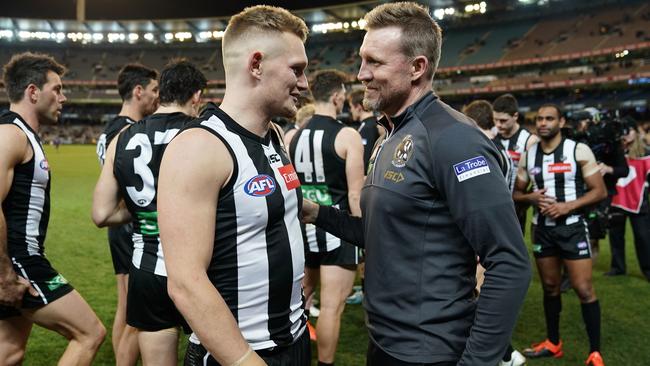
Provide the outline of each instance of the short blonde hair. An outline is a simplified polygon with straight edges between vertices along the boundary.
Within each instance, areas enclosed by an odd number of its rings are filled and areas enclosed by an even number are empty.
[[[304,43],[309,32],[308,28],[302,19],[292,14],[285,9],[279,7],[264,5],[258,5],[256,6],[248,7],[239,13],[231,17],[225,32],[222,43],[225,50],[229,42],[237,39],[245,35],[250,31],[269,32],[276,32],[281,33],[286,32],[294,34],[300,38]]]
[[[394,26],[401,28],[401,46],[403,54],[410,58],[420,56],[425,56],[429,61],[429,67],[426,73],[427,79],[432,79],[438,66],[441,54],[442,34],[441,29],[434,19],[430,16],[428,8],[419,4],[412,2],[399,2],[383,4],[378,6],[365,15],[366,28],[370,30]]]
[[[312,118],[315,113],[315,106],[312,104],[306,104],[298,110],[295,117],[296,125],[300,128],[301,128],[305,125],[308,120]]]

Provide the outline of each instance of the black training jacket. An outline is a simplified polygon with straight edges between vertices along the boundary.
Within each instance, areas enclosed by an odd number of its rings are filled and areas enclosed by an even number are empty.
[[[430,92],[408,108],[403,114],[391,119],[395,127],[380,147],[371,165],[361,197],[362,219],[352,217],[332,207],[321,207],[316,224],[347,241],[366,248],[365,291],[364,302],[371,341],[387,353],[400,360],[415,363],[456,362],[460,365],[496,365],[504,354],[530,281],[530,264],[511,196],[504,179],[502,158],[491,141],[482,134],[471,120],[442,102]],[[480,298],[474,295],[476,255],[487,270]],[[385,119],[379,122],[388,127]]]

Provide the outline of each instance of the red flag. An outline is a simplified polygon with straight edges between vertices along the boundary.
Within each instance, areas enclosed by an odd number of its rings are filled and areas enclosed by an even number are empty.
[[[613,198],[611,205],[632,213],[638,213],[643,202],[644,188],[647,176],[650,172],[650,156],[636,159],[632,158],[626,158],[630,169],[627,177],[619,179],[616,186],[617,194]]]

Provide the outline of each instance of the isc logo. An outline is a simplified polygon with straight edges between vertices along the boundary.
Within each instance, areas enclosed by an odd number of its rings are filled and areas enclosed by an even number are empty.
[[[256,197],[261,197],[269,195],[273,193],[276,187],[274,179],[268,175],[261,174],[254,177],[247,181],[244,188],[245,191],[248,195]]]

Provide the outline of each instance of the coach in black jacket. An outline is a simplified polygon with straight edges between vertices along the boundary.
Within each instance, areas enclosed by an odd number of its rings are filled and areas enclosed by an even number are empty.
[[[365,16],[367,32],[360,50],[362,62],[358,77],[366,86],[364,106],[380,111],[386,116],[380,121],[391,133],[375,153],[361,197],[362,218],[355,218],[332,207],[318,206],[308,201],[303,204],[303,219],[366,249],[366,292],[364,302],[370,336],[367,365],[497,365],[504,353],[530,281],[530,265],[511,196],[505,183],[501,157],[494,146],[469,119],[440,101],[432,91],[432,80],[440,55],[441,36],[439,27],[422,6],[412,3],[393,3],[379,6]],[[476,259],[477,254],[486,271],[480,299],[474,296]]]

